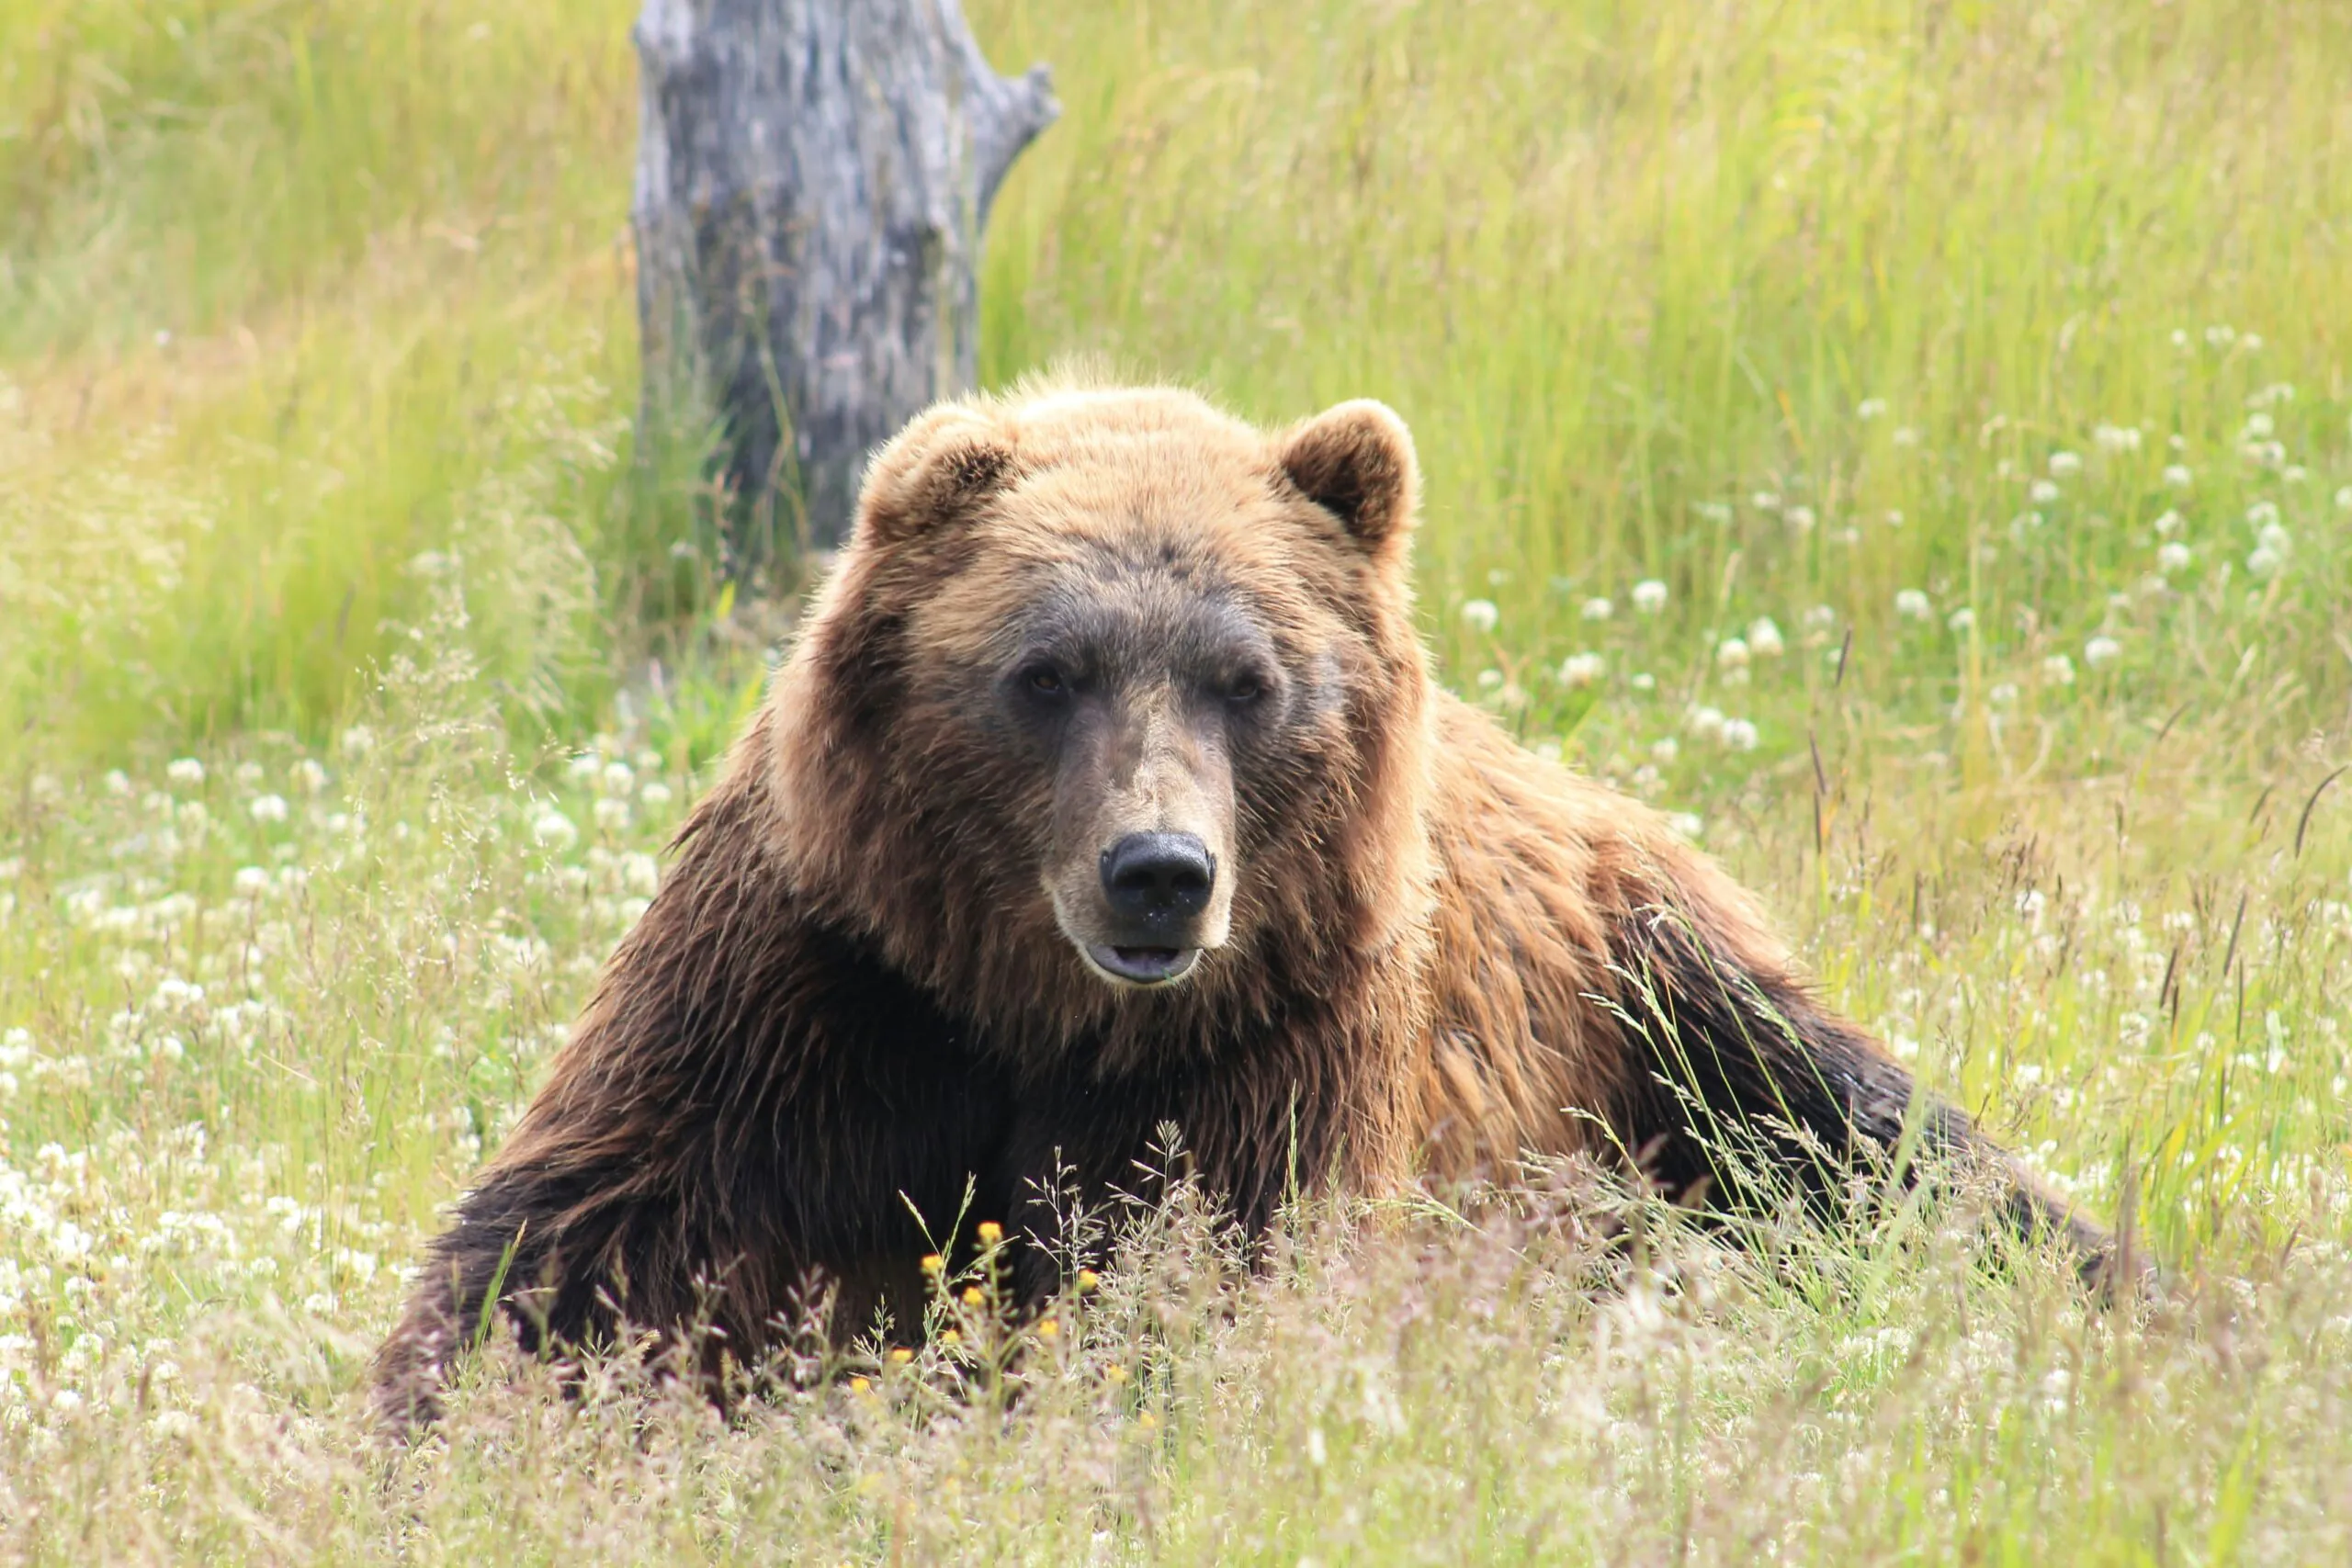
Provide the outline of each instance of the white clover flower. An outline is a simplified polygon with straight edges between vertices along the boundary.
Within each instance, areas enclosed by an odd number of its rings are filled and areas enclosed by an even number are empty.
[[[1810,505],[1792,505],[1784,510],[1783,516],[1789,525],[1801,532],[1809,531],[1815,526],[1817,520],[1815,511]]]
[[[1856,413],[1858,418],[1866,422],[1872,421],[1883,416],[1887,409],[1886,400],[1881,398],[1871,398],[1861,400],[1857,407]]]
[[[2087,641],[2084,650],[2085,662],[2093,669],[2102,668],[2116,661],[2120,656],[2122,650],[2120,642],[2113,637],[2102,635],[2094,637]]]
[[[550,807],[541,811],[532,819],[531,829],[534,837],[541,845],[559,850],[569,847],[577,840],[578,830],[571,819],[560,812]]]
[[[1723,726],[1722,741],[1727,749],[1737,751],[1748,751],[1757,749],[1760,739],[1757,726],[1749,721],[1742,719],[1728,719]]]
[[[1585,651],[1570,656],[1560,667],[1560,680],[1566,685],[1578,688],[1590,685],[1601,679],[1605,672],[1605,659],[1598,652]]]
[[[238,894],[248,898],[257,898],[268,890],[270,879],[266,871],[257,866],[248,865],[240,868],[234,874],[233,885]]]
[[[2153,526],[2155,533],[2161,536],[2167,536],[2176,532],[2183,525],[2183,518],[2177,511],[2167,510],[2154,520]]]
[[[265,776],[265,771],[258,762],[248,761],[239,764],[234,773],[235,781],[241,785],[249,788],[260,784]]]
[[[339,738],[339,747],[345,754],[354,756],[364,755],[374,748],[375,739],[372,730],[364,725],[353,725],[344,729]]]
[[[2041,668],[2044,680],[2059,685],[2072,685],[2075,680],[2075,671],[2072,659],[2064,653],[2056,653],[2044,658]]]
[[[1759,491],[1753,493],[1750,499],[1753,506],[1758,510],[1770,512],[1778,510],[1781,504],[1781,497],[1773,491]]]
[[[2352,511],[2352,485],[2346,485],[2335,491],[2334,498],[2335,504],[2340,510]]]
[[[1836,626],[1838,619],[1837,610],[1826,604],[1817,604],[1804,612],[1803,624],[1808,631],[1827,631]]]
[[[2175,463],[2164,468],[2162,477],[2165,483],[2174,489],[2188,489],[2193,483],[2193,472],[2188,466]]]
[[[1752,622],[1747,631],[1747,640],[1751,652],[1758,658],[1771,659],[1781,657],[1785,650],[1784,639],[1775,622],[1768,616],[1758,618]]]
[[[1479,598],[1467,601],[1462,605],[1460,613],[1463,622],[1476,633],[1482,635],[1491,634],[1499,623],[1499,609],[1491,600]]]
[[[2275,423],[2272,416],[2267,412],[2257,412],[2249,415],[2245,423],[2244,432],[2245,437],[2259,440],[2267,440],[2275,434]]]
[[[1692,708],[1686,716],[1686,726],[1693,735],[1703,740],[1720,740],[1726,724],[1725,716],[1718,709],[1709,705]]]
[[[267,824],[282,823],[288,819],[289,807],[284,796],[272,793],[255,796],[248,804],[249,814],[257,822]]]
[[[1499,670],[1489,668],[1480,671],[1475,679],[1476,685],[1482,689],[1492,690],[1499,687],[1503,684],[1504,677]]]
[[[325,769],[313,759],[306,757],[297,761],[290,772],[295,784],[307,794],[316,795],[323,791],[328,779]]]
[[[2143,433],[2138,426],[2119,426],[2103,423],[2094,429],[2094,443],[2105,451],[2118,453],[2140,450],[2143,443]]]
[[[603,766],[602,758],[597,754],[590,752],[576,755],[569,761],[566,771],[568,778],[573,782],[585,784],[596,778],[600,773]]]
[[[1884,515],[1884,523],[1889,527],[1899,528],[1905,525],[1905,513],[1901,509],[1889,509]]]
[[[1750,646],[1742,638],[1735,637],[1722,640],[1716,649],[1717,664],[1726,669],[1744,669],[1750,661]]]
[[[1662,610],[1668,602],[1668,592],[1667,585],[1661,580],[1648,579],[1637,582],[1631,592],[1631,600],[1636,611],[1644,615],[1654,615]]]
[[[645,784],[639,792],[640,801],[650,807],[657,808],[667,806],[673,800],[673,791],[664,784],[657,780]]]
[[[2072,451],[2061,450],[2052,454],[2048,460],[2048,470],[2053,478],[2063,479],[2074,477],[2082,473],[2083,460],[2079,455]]]
[[[186,787],[198,786],[204,782],[206,772],[202,761],[193,758],[180,758],[168,764],[165,771],[166,778],[175,784]]]
[[[1964,634],[1972,630],[1976,626],[1976,616],[1973,607],[1963,606],[1953,611],[1947,618],[1948,628],[1955,634]]]
[[[594,820],[599,828],[610,831],[616,831],[627,827],[630,819],[630,806],[625,798],[607,796],[597,799],[593,808]]]
[[[2170,334],[2172,344],[2177,349],[2187,349],[2190,344],[2190,336],[2186,329],[2175,328]]]
[[[1924,621],[1929,617],[1932,612],[1928,598],[1924,592],[1915,589],[1904,589],[1895,595],[1894,607],[1897,615],[1903,618]]]
[[[2187,569],[2191,562],[2192,553],[2188,545],[2175,541],[2167,543],[2160,547],[2157,552],[2157,562],[2160,571],[2170,573]]]
[[[2281,482],[2291,485],[2300,485],[2308,479],[2308,469],[2301,465],[2290,464],[2280,470]]]
[[[2291,542],[2291,535],[2280,525],[2275,522],[2263,527],[2257,535],[2257,544],[2260,548],[2267,549],[2282,558],[2289,554]]]
[[[2233,330],[2226,324],[2216,323],[2206,328],[2203,335],[2208,345],[2217,349],[2227,347],[2236,338]]]
[[[2280,513],[2275,503],[2262,499],[2248,508],[2245,515],[2245,521],[2249,526],[2258,527],[2278,523]]]
[[[130,793],[131,785],[129,777],[122,770],[115,769],[107,772],[104,776],[104,785],[108,795],[116,796],[126,796]]]
[[[2256,581],[2267,580],[2274,575],[2283,563],[2279,554],[2266,547],[2256,547],[2246,558],[2247,570]]]
[[[600,773],[600,784],[605,793],[621,796],[630,792],[635,784],[635,773],[627,762],[616,760],[606,764]]]
[[[1611,619],[1614,611],[1613,604],[1609,598],[1595,596],[1585,601],[1581,607],[1581,615],[1584,620],[1593,622],[1602,622]]]
[[[1661,764],[1670,764],[1679,757],[1679,743],[1671,736],[1659,739],[1651,745],[1650,751],[1653,760]]]
[[[2029,487],[2029,497],[2036,505],[2046,505],[2056,502],[2062,493],[2059,486],[2052,480],[2037,479]]]
[[[2004,708],[2015,705],[2019,694],[2019,688],[2013,682],[2004,682],[1994,684],[1988,691],[1987,697],[1991,705]]]

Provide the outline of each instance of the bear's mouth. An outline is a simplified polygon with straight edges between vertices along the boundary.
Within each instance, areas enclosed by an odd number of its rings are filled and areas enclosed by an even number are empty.
[[[1130,985],[1149,987],[1170,984],[1187,975],[1200,957],[1201,949],[1129,946],[1087,943],[1082,949],[1091,964],[1109,977]]]

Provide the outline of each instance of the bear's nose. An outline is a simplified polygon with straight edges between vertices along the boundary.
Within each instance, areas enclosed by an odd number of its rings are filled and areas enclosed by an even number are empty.
[[[1143,832],[1127,835],[1102,854],[1101,877],[1110,907],[1119,917],[1157,925],[1174,919],[1189,919],[1200,914],[1209,901],[1216,871],[1215,862],[1201,839],[1189,833]]]

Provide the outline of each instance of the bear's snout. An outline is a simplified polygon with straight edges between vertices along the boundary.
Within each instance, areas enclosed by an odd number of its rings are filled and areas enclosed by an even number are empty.
[[[1216,861],[1199,837],[1192,833],[1140,832],[1128,834],[1101,856],[1102,878],[1106,900],[1114,915],[1139,935],[1165,934],[1197,918],[1209,901],[1216,877]]]

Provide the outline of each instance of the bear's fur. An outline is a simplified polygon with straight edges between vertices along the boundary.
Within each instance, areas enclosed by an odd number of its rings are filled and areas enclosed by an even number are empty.
[[[934,407],[871,462],[854,533],[762,710],[681,834],[675,868],[614,956],[549,1080],[435,1243],[377,1368],[378,1407],[397,1426],[431,1416],[448,1364],[494,1294],[527,1346],[597,1342],[620,1321],[661,1329],[705,1314],[735,1356],[751,1360],[814,1287],[836,1293],[836,1324],[862,1327],[878,1303],[917,1307],[925,1234],[960,1213],[1050,1240],[1046,1187],[1059,1168],[1095,1199],[1127,1181],[1171,1122],[1198,1175],[1246,1227],[1263,1228],[1291,1183],[1377,1191],[1426,1173],[1507,1172],[1521,1153],[1627,1152],[1671,1190],[1724,1187],[1716,1134],[1732,1126],[1816,1186],[1823,1155],[1894,1145],[1910,1121],[1928,1147],[1979,1153],[2008,1175],[2019,1227],[2060,1231],[2095,1272],[2107,1247],[1982,1145],[1956,1111],[1912,1102],[1911,1077],[1863,1033],[1818,1006],[1748,897],[1649,809],[1521,750],[1488,718],[1432,684],[1414,622],[1407,558],[1419,479],[1408,434],[1385,407],[1358,401],[1268,435],[1179,390],[1051,388]],[[1173,833],[1205,875],[1151,885],[1178,904],[1119,903],[1113,852]],[[1048,1249],[1026,1247],[1017,1278],[1033,1298],[1055,1285]]]

